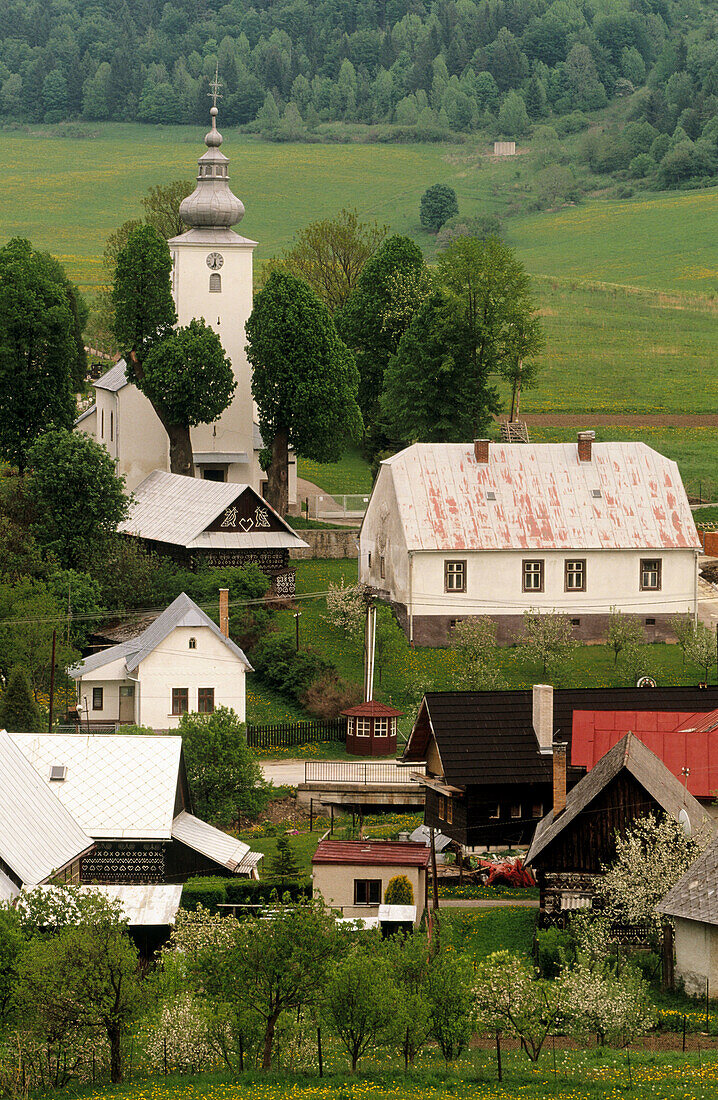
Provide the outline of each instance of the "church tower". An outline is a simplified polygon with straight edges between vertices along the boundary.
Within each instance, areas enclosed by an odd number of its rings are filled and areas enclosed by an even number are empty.
[[[191,429],[196,476],[217,480],[248,483],[259,491],[261,474],[257,458],[251,386],[252,373],[245,351],[245,325],[252,309],[253,285],[253,252],[257,242],[240,236],[233,228],[244,216],[244,205],[230,190],[227,158],[221,151],[223,138],[217,128],[217,92],[219,85],[215,77],[213,84],[213,105],[210,110],[211,128],[205,137],[206,152],[199,158],[196,189],[180,205],[180,216],[189,229],[168,241],[173,260],[172,287],[179,325],[186,325],[194,318],[201,318],[216,331],[231,362],[237,384],[231,405],[214,424],[200,425]]]

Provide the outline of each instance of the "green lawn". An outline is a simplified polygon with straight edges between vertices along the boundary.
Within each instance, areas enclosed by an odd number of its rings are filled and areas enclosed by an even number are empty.
[[[531,952],[538,911],[532,908],[516,906],[504,906],[495,908],[452,908],[439,911],[442,929],[447,929],[452,943],[458,951],[466,952],[475,959],[483,958],[496,951],[506,950],[518,955],[529,956]]]
[[[318,485],[331,495],[355,494],[370,494],[372,486],[372,480],[369,464],[357,450],[350,450],[337,463],[320,463],[307,459],[299,458],[297,468],[299,477]]]

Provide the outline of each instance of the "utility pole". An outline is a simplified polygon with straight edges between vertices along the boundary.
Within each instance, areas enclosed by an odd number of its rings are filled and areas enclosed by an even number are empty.
[[[53,717],[54,690],[55,670],[56,638],[56,630],[53,628],[52,641],[52,650],[50,676],[49,714],[48,727],[48,733],[52,733]]]
[[[301,612],[294,612],[295,626],[295,646],[297,653],[299,650],[299,620]]]

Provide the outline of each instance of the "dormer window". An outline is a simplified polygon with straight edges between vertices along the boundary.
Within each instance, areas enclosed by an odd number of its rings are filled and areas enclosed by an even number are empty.
[[[197,643],[195,637],[190,637],[188,643],[188,648],[194,651],[197,647]]]

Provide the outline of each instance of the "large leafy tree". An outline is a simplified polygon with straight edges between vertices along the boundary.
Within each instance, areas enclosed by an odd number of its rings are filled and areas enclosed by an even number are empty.
[[[269,796],[269,788],[263,779],[260,767],[247,744],[244,725],[230,708],[219,708],[210,714],[191,713],[183,715],[179,725],[179,732],[182,737],[188,777],[196,810],[202,816],[219,825],[231,824],[246,815],[254,815],[263,809]]]
[[[30,470],[27,488],[36,512],[34,531],[38,544],[55,555],[63,567],[72,569],[88,567],[100,556],[120,523],[127,515],[129,501],[124,492],[124,477],[117,478],[114,462],[105,449],[85,434],[61,428],[46,432],[37,440],[28,455]]]
[[[254,369],[252,391],[259,410],[259,423],[263,438],[272,449],[268,470],[268,500],[281,515],[286,512],[288,501],[288,447],[292,445],[298,455],[319,461],[337,461],[348,441],[360,437],[363,423],[356,400],[358,380],[354,358],[340,338],[328,309],[307,284],[286,272],[275,271],[256,298],[253,311],[247,323],[248,357]]]
[[[411,320],[411,310],[396,311],[397,289],[419,278],[425,266],[420,247],[407,237],[393,236],[386,240],[364,267],[354,290],[337,318],[337,325],[342,338],[355,353],[360,378],[358,400],[365,424],[370,428],[376,424],[379,416],[379,401],[383,386],[385,369],[391,356],[396,352],[402,335]]]
[[[176,317],[170,286],[171,259],[167,243],[152,225],[143,225],[132,230],[117,256],[113,294],[115,336],[125,351],[128,376],[149,399],[169,438],[171,472],[190,476],[194,474],[190,428],[200,423],[211,423],[218,419],[230,403],[236,384],[231,367],[216,333],[203,320],[192,320],[188,326],[173,329]]]
[[[342,308],[357,284],[361,271],[380,246],[386,234],[386,227],[376,223],[361,223],[355,210],[342,209],[335,217],[313,222],[298,234],[293,245],[267,264],[267,271],[285,270],[304,280],[315,292],[333,313]]]
[[[21,665],[27,668],[35,694],[49,685],[53,629],[57,631],[56,648],[56,667],[69,667],[78,660],[79,654],[66,640],[67,616],[67,597],[59,598],[48,584],[30,577],[22,577],[12,583],[0,580],[0,673],[7,677],[15,666]]]
[[[404,442],[461,442],[485,431],[499,405],[497,393],[490,381],[487,361],[476,361],[471,329],[466,320],[454,307],[445,292],[437,291],[420,308],[401,340],[397,354],[390,361],[385,374],[381,408],[390,436]]]
[[[29,241],[15,238],[0,250],[0,455],[24,470],[28,450],[37,436],[52,425],[68,428],[72,426],[75,410],[73,387],[77,366],[76,318],[68,291],[69,283],[57,263],[52,258],[33,249]]]

